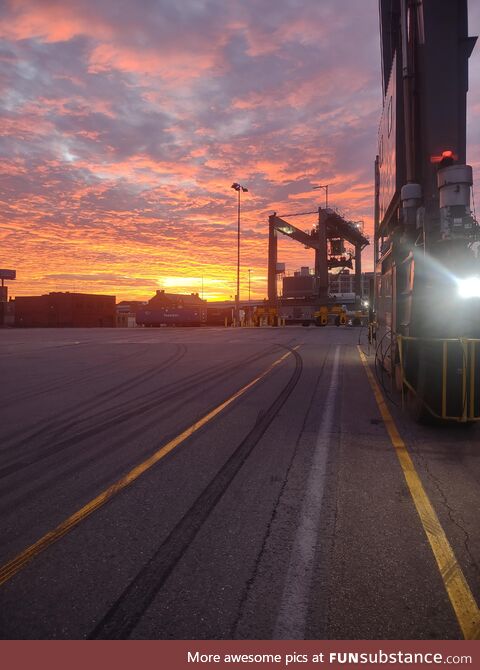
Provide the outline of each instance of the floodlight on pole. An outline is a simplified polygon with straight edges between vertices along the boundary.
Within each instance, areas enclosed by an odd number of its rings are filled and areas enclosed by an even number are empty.
[[[240,308],[239,304],[240,300],[240,224],[241,202],[240,196],[242,192],[248,192],[248,188],[236,182],[234,182],[231,187],[233,189],[238,192],[237,220],[237,287],[235,301],[235,308],[237,324],[241,323],[240,322]]]

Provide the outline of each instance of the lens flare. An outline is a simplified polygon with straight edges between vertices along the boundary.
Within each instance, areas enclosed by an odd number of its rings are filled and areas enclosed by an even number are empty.
[[[480,297],[480,277],[476,276],[472,276],[467,278],[458,280],[458,292],[460,297],[465,299],[477,297]]]

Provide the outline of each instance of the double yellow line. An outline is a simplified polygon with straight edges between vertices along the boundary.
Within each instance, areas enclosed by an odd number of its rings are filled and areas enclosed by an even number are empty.
[[[392,444],[395,450],[414,504],[431,547],[444,585],[465,639],[480,639],[480,611],[452,549],[435,511],[427,495],[403,440],[400,435],[377,382],[370,368],[366,357],[359,346],[359,353],[383,420]]]
[[[30,561],[62,537],[137,479],[179,445],[186,440],[264,378],[277,366],[293,353],[289,351],[276,360],[262,373],[254,379],[166,444],[159,449],[147,459],[132,469],[124,476],[97,496],[51,531],[47,533],[8,562],[0,567],[0,586],[9,580],[15,575]],[[299,345],[293,349],[299,349]]]

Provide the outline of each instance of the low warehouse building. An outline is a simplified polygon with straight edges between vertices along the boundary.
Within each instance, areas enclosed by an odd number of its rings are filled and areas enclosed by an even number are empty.
[[[46,295],[36,296],[24,296],[15,298],[15,326],[20,327],[114,327],[116,318],[116,300],[115,296],[74,293],[68,293],[53,292]]]

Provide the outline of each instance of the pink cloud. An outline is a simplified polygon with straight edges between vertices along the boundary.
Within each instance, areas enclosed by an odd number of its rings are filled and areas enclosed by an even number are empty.
[[[92,21],[80,12],[77,3],[59,2],[48,0],[44,0],[40,3],[35,0],[9,0],[8,4],[10,8],[9,20],[1,23],[0,33],[3,37],[12,40],[17,40],[33,38],[39,38],[48,42],[66,41],[80,34],[85,34],[101,39],[106,39],[112,36],[112,29],[106,24],[102,23],[98,20]]]

